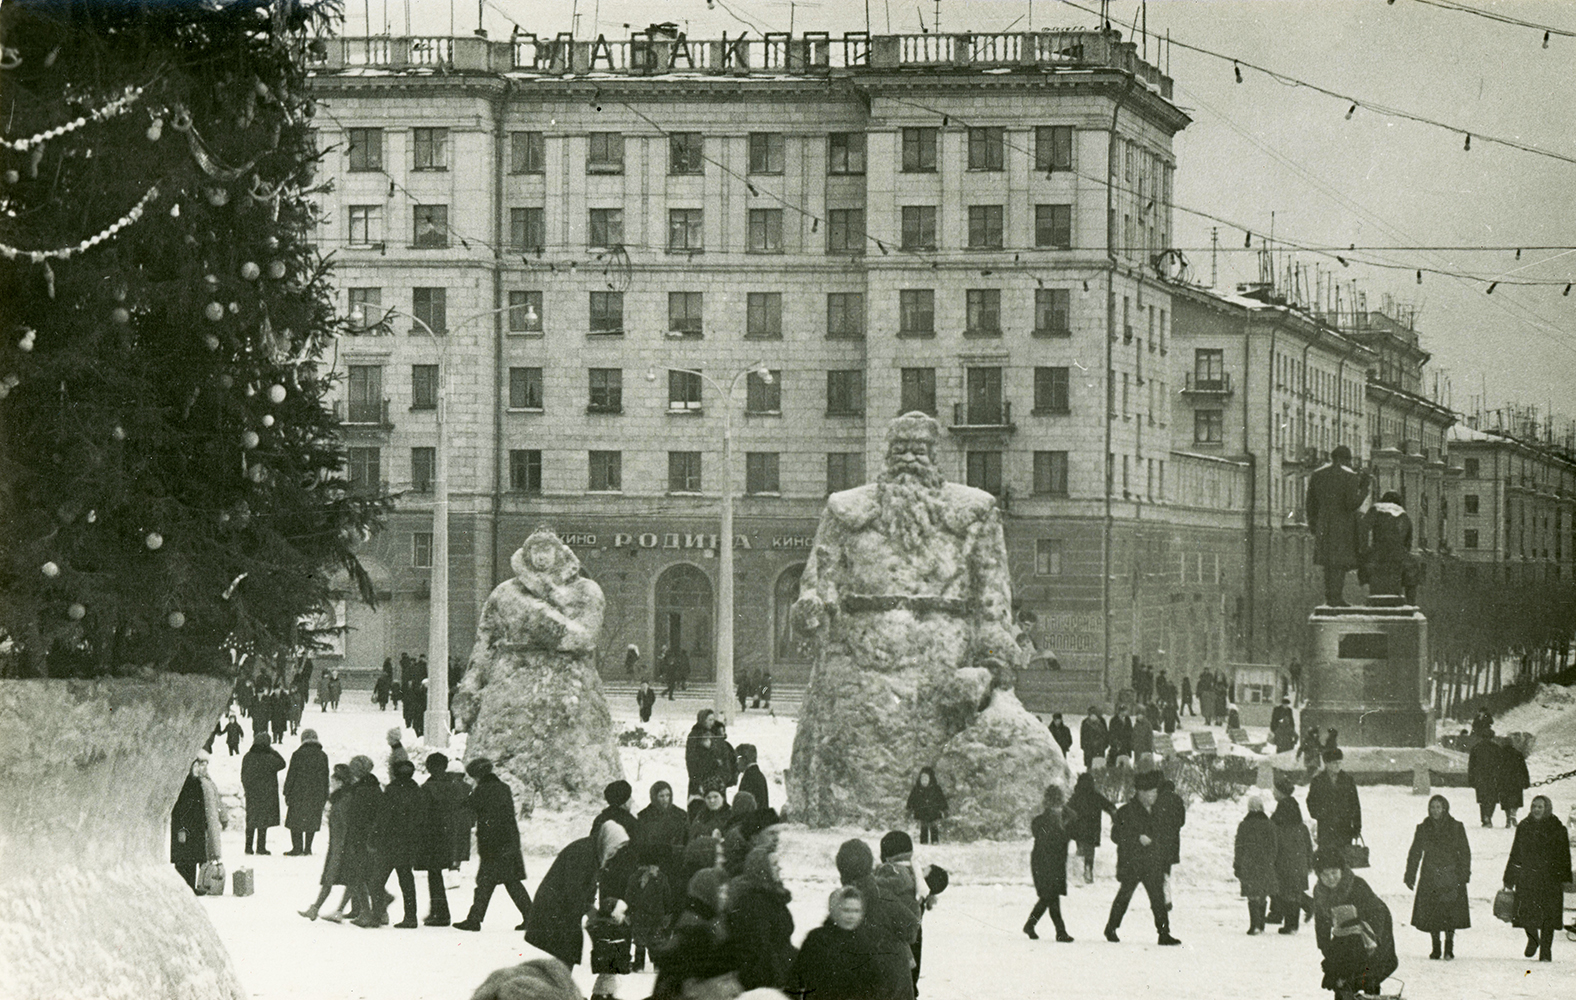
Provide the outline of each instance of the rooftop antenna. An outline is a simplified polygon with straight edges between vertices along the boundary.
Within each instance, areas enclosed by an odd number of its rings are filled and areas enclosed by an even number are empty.
[[[1211,276],[1210,287],[1214,288],[1218,287],[1218,262],[1219,240],[1218,227],[1212,227],[1211,232]]]
[[[941,6],[941,0],[934,0],[933,26],[935,31],[939,34],[941,30],[940,10]]]

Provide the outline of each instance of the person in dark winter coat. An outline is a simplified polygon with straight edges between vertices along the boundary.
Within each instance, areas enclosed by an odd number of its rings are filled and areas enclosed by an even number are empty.
[[[1504,887],[1515,891],[1514,926],[1523,928],[1527,937],[1526,957],[1531,958],[1536,952],[1540,961],[1551,961],[1552,940],[1563,919],[1563,884],[1573,881],[1568,831],[1553,813],[1552,804],[1546,796],[1538,795],[1532,801],[1528,817],[1518,824],[1503,878]]]
[[[753,744],[741,744],[737,747],[741,770],[738,788],[740,793],[749,792],[754,798],[757,808],[765,809],[770,807],[768,783],[757,762],[758,752]]]
[[[1061,750],[1064,757],[1069,753],[1073,742],[1073,738],[1070,730],[1066,725],[1061,713],[1054,713],[1048,727],[1053,739]]]
[[[461,862],[469,860],[471,852],[471,829],[475,818],[467,808],[471,787],[462,773],[450,770],[448,757],[440,753],[428,754],[425,764],[429,777],[423,786],[429,797],[441,804],[445,812],[444,822],[439,824],[434,820],[429,820],[429,833],[435,835],[439,831],[447,837],[446,868],[457,870]],[[430,857],[438,857],[438,848],[434,846]],[[429,870],[429,886],[432,877]]]
[[[708,780],[704,788],[704,805],[691,822],[688,833],[688,841],[709,836],[721,838],[731,812],[723,796],[719,778],[714,776]]]
[[[468,799],[468,809],[476,817],[476,838],[479,860],[472,906],[465,920],[452,924],[456,929],[479,932],[495,887],[502,885],[520,912],[521,924],[517,929],[527,929],[533,901],[522,883],[526,875],[512,792],[495,773],[490,758],[479,757],[467,763],[467,773],[477,782]]]
[[[531,909],[524,941],[571,966],[578,964],[583,956],[584,942],[581,921],[596,902],[599,867],[595,839],[588,836],[574,841],[561,850],[538,885],[536,901]]]
[[[1317,943],[1322,954],[1322,988],[1332,990],[1338,1000],[1353,1000],[1357,993],[1378,994],[1383,981],[1398,968],[1390,910],[1364,880],[1351,872],[1340,849],[1320,849],[1314,861],[1319,880],[1313,892]]]
[[[1030,939],[1038,939],[1036,925],[1043,914],[1049,912],[1055,929],[1057,942],[1073,942],[1067,931],[1060,907],[1060,897],[1067,894],[1066,862],[1075,816],[1064,805],[1064,792],[1059,785],[1050,785],[1044,794],[1042,813],[1031,821],[1030,828],[1034,841],[1030,859],[1030,867],[1037,898],[1023,931]]]
[[[648,681],[642,679],[641,686],[635,695],[641,723],[646,723],[650,721],[656,698],[656,693]]]
[[[919,920],[910,907],[889,887],[881,885],[874,876],[874,855],[863,840],[853,839],[843,843],[836,854],[836,866],[842,885],[858,887],[865,902],[865,925],[871,931],[877,946],[877,963],[882,987],[876,997],[880,1000],[914,1000],[916,992],[912,970],[915,966],[912,949],[919,933]]]
[[[916,819],[920,827],[920,844],[939,843],[939,822],[949,810],[947,799],[936,778],[934,768],[928,765],[921,768],[912,787],[906,802],[906,811]]]
[[[873,870],[874,877],[882,892],[899,901],[919,923],[911,949],[913,959],[912,980],[917,995],[923,955],[923,914],[935,902],[929,894],[921,898],[918,888],[920,880],[912,862],[913,844],[910,835],[900,830],[892,830],[883,835],[879,844],[880,864]]]
[[[382,788],[373,772],[373,761],[365,755],[357,755],[348,763],[353,782],[339,805],[345,814],[345,850],[340,862],[340,873],[351,900],[352,911],[358,926],[369,927],[379,926],[378,915],[383,909],[384,895],[379,881],[375,887],[374,882],[381,873],[377,852],[377,836],[382,805]],[[373,901],[374,889],[378,892],[376,910]]]
[[[228,751],[230,756],[238,755],[240,743],[244,735],[244,731],[235,716],[230,715],[224,730]]]
[[[781,990],[789,986],[789,974],[797,951],[790,941],[795,924],[787,905],[792,895],[782,884],[774,850],[765,844],[752,849],[746,860],[743,874],[728,883],[727,922],[729,939],[740,951],[739,981],[745,990],[767,987]]]
[[[627,904],[635,950],[631,972],[644,971],[646,954],[658,944],[680,902],[670,880],[660,867],[667,854],[665,846],[658,841],[637,839],[633,846],[636,853],[637,866],[622,896]]]
[[[1312,865],[1313,848],[1311,836],[1302,818],[1300,806],[1294,797],[1292,784],[1284,779],[1278,779],[1275,784],[1276,808],[1271,818],[1276,828],[1276,844],[1277,908],[1282,920],[1281,935],[1295,934],[1299,927],[1299,916],[1311,915],[1311,898],[1307,896],[1308,880]]]
[[[1106,754],[1107,767],[1116,767],[1119,761],[1125,761],[1130,766],[1132,762],[1134,721],[1130,707],[1124,706],[1112,717],[1108,725],[1108,740]]]
[[[1434,795],[1429,801],[1427,818],[1417,826],[1408,855],[1404,881],[1409,889],[1417,889],[1410,924],[1431,935],[1431,959],[1453,959],[1454,931],[1471,926],[1467,888],[1471,872],[1471,852],[1463,824],[1449,815],[1449,804],[1443,795]],[[1444,937],[1441,950],[1441,931]]]
[[[622,823],[611,820],[599,824],[592,836],[599,863],[597,878],[598,893],[595,914],[586,921],[586,929],[592,941],[591,970],[597,976],[590,994],[593,1000],[610,1000],[616,996],[619,976],[629,972],[632,931],[628,916],[628,906],[624,896],[637,866],[628,830]]]
[[[1323,763],[1323,754],[1317,726],[1310,724],[1305,726],[1300,742],[1300,755],[1304,763],[1305,770],[1311,779],[1320,769]]]
[[[382,896],[389,873],[395,875],[402,894],[404,909],[403,920],[394,926],[407,929],[418,927],[416,894],[413,871],[422,861],[422,850],[427,838],[427,799],[414,779],[415,765],[404,759],[393,766],[392,777],[384,792],[376,839],[379,869],[373,880],[374,896]],[[381,922],[387,921],[387,907],[378,907]]]
[[[422,835],[413,869],[427,872],[429,912],[422,922],[428,926],[448,926],[451,920],[443,871],[456,864],[454,830],[456,797],[463,812],[466,793],[464,783],[448,772],[449,759],[443,753],[430,753],[423,762],[429,777],[420,787],[423,818]],[[467,840],[469,828],[467,823],[465,829]]]
[[[207,772],[210,755],[204,750],[193,762],[171,813],[171,838],[170,857],[173,865],[195,893],[198,869],[204,862],[220,860],[222,854],[220,838],[223,826],[223,819],[218,792]]]
[[[1072,795],[1068,803],[1068,811],[1071,815],[1070,832],[1078,847],[1078,853],[1083,860],[1085,884],[1093,883],[1094,878],[1094,863],[1095,853],[1101,838],[1101,812],[1115,817],[1116,806],[1096,788],[1092,774],[1086,771],[1077,778]]]
[[[1191,678],[1184,674],[1180,686],[1180,714],[1195,715],[1193,708],[1193,690]]]
[[[663,854],[658,863],[677,892],[687,885],[687,879],[682,883],[678,880],[688,829],[688,817],[684,810],[673,803],[672,787],[666,781],[657,781],[650,788],[650,804],[642,810],[637,818],[636,841],[648,841],[660,845]]]
[[[1164,877],[1168,854],[1161,842],[1163,818],[1156,811],[1160,774],[1154,770],[1135,774],[1135,798],[1118,809],[1112,825],[1111,837],[1118,849],[1117,874],[1119,889],[1111,908],[1105,931],[1106,940],[1118,942],[1117,932],[1136,888],[1142,884],[1149,899],[1160,945],[1181,944],[1170,932],[1169,916],[1164,897]]]
[[[793,965],[788,992],[793,995],[815,997],[819,1000],[866,1000],[880,995],[882,984],[876,954],[877,944],[868,928],[864,927],[865,901],[855,886],[842,886],[832,892],[829,901],[829,914],[825,923],[807,933]]]
[[[334,766],[331,777],[327,822],[328,828],[328,846],[320,879],[320,891],[315,901],[305,910],[299,911],[302,916],[314,921],[336,885],[346,886],[343,865],[345,847],[346,811],[341,804],[354,778],[347,764],[342,763]],[[341,914],[352,898],[348,886],[341,897],[340,906],[324,918],[337,923],[342,919]]]
[[[1338,747],[1324,751],[1325,769],[1313,777],[1307,796],[1307,813],[1317,823],[1316,833],[1319,850],[1343,849],[1361,836],[1362,826],[1361,806],[1357,789],[1351,776],[1343,773],[1343,753]]]
[[[604,789],[605,808],[594,817],[590,833],[594,836],[603,822],[612,821],[619,823],[632,838],[637,830],[637,819],[628,807],[632,794],[632,788],[627,781],[620,779],[608,784]]]
[[[716,714],[710,709],[700,709],[697,714],[697,721],[687,735],[685,756],[688,779],[688,794],[692,796],[701,794],[701,786],[710,778],[717,775],[717,760],[713,747],[714,730],[712,725]],[[727,783],[724,779],[721,787],[726,787]]]
[[[1494,736],[1493,728],[1488,725],[1468,752],[1468,784],[1474,789],[1480,812],[1481,826],[1492,827],[1494,813],[1499,803],[1500,747]]]
[[[1109,744],[1108,726],[1098,706],[1091,705],[1080,727],[1079,743],[1083,755],[1085,771],[1092,770],[1095,759],[1103,759]]]
[[[1283,697],[1278,705],[1273,708],[1269,722],[1269,727],[1272,733],[1279,729],[1283,723],[1289,725],[1294,737],[1296,732],[1295,717],[1289,697]]]
[[[292,755],[283,788],[284,798],[288,808],[285,826],[291,831],[292,849],[285,853],[289,856],[310,855],[314,836],[321,826],[323,810],[328,798],[330,770],[327,756],[320,746],[315,730],[308,728],[301,733],[302,744]]]
[[[1523,792],[1531,786],[1524,755],[1512,744],[1506,741],[1498,746],[1495,771],[1499,805],[1505,813],[1505,827],[1514,828],[1517,822],[1516,815],[1523,804]]]
[[[255,735],[252,748],[242,757],[241,776],[246,808],[245,853],[254,854],[254,834],[256,853],[267,855],[266,841],[267,829],[280,823],[280,810],[278,773],[287,767],[284,758],[272,748],[267,734],[260,732]]]
[[[1265,813],[1263,799],[1256,794],[1248,797],[1248,812],[1238,825],[1235,838],[1233,872],[1239,882],[1241,893],[1247,900],[1250,920],[1248,935],[1258,935],[1265,929],[1267,898],[1276,894],[1279,887],[1276,865],[1277,835],[1275,825]]]
[[[1177,792],[1174,783],[1160,773],[1158,792],[1154,806],[1157,823],[1156,840],[1163,853],[1163,885],[1168,911],[1171,906],[1169,876],[1172,868],[1180,862],[1181,829],[1186,825],[1186,802]]]

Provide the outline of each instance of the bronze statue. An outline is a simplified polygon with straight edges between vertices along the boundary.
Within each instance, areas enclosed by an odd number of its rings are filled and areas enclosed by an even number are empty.
[[[1359,512],[1369,489],[1367,477],[1351,469],[1352,455],[1348,446],[1339,445],[1331,451],[1331,461],[1311,474],[1308,481],[1305,502],[1307,522],[1315,537],[1313,563],[1322,567],[1325,605],[1334,607],[1345,606],[1344,589],[1346,574],[1361,565],[1358,537]]]
[[[1412,552],[1412,525],[1398,492],[1388,491],[1362,516],[1359,526],[1359,548],[1362,558],[1358,580],[1367,584],[1370,595],[1403,595],[1408,604],[1415,605],[1420,573],[1418,561]]]

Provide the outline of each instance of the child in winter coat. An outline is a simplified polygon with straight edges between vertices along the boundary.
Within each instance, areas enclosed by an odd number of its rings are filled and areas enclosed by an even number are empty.
[[[934,767],[926,766],[921,768],[906,804],[906,809],[920,824],[920,844],[939,843],[939,821],[948,811],[948,803],[945,795],[937,782]]]
[[[244,733],[243,729],[234,715],[230,715],[224,732],[230,757],[240,754],[239,747]]]
[[[627,905],[634,943],[633,973],[644,971],[646,952],[654,946],[666,931],[670,911],[673,907],[672,885],[659,867],[667,852],[667,845],[648,839],[637,840],[637,861],[639,866],[631,877],[624,896]]]

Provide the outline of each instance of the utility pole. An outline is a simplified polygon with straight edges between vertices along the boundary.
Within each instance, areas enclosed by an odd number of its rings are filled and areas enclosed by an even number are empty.
[[[1210,286],[1212,289],[1218,287],[1218,260],[1219,240],[1218,227],[1212,227],[1211,234],[1211,279]]]

